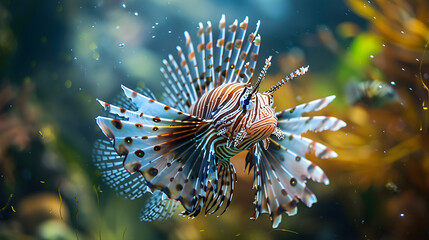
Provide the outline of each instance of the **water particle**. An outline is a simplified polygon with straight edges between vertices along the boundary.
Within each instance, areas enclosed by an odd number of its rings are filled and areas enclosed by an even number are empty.
[[[374,19],[376,19],[375,15],[373,18]]]
[[[120,29],[120,26],[118,25],[117,24],[116,29]]]
[[[125,3],[121,5],[123,6],[121,7],[126,8],[126,4]]]
[[[419,62],[419,60],[420,59],[416,58],[416,61]]]
[[[401,212],[400,217],[404,217],[405,216],[403,212],[402,214]]]
[[[139,15],[138,12],[135,12],[134,15],[137,16]]]
[[[390,84],[394,86],[397,84],[393,81],[391,81]]]
[[[156,28],[154,27],[156,26],[152,26],[152,29]]]
[[[405,71],[405,68],[401,68],[402,71]]]
[[[155,38],[157,36],[153,35],[152,38]]]
[[[171,33],[173,31],[169,30],[168,33]]]
[[[412,91],[413,90],[410,86],[409,90]]]
[[[426,79],[428,79],[429,78],[429,74],[428,73],[424,73],[423,77]]]
[[[156,22],[155,25],[158,25],[160,23]]]
[[[125,47],[125,43],[120,43],[118,46],[121,48]]]
[[[401,31],[401,34],[405,34],[405,32],[403,31]]]
[[[378,88],[380,89],[384,86],[381,85],[379,85]]]
[[[381,45],[384,47],[386,47],[386,45],[384,44]]]
[[[100,54],[98,52],[94,52],[92,56],[94,58],[92,59],[99,60]]]
[[[364,224],[365,220],[363,220],[362,219],[361,224]]]
[[[374,55],[370,55],[370,58],[374,58]]]

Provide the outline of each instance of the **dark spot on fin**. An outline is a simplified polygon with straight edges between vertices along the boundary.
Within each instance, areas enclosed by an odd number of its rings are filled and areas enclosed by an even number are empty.
[[[148,171],[151,176],[154,177],[158,174],[158,169],[154,168],[150,168],[149,171]]]
[[[112,119],[111,122],[112,125],[116,128],[120,130],[121,128],[122,130],[123,125],[121,121],[117,119]]]
[[[142,158],[144,155],[144,151],[140,150],[136,150],[138,151],[135,151],[135,155],[140,158]]]

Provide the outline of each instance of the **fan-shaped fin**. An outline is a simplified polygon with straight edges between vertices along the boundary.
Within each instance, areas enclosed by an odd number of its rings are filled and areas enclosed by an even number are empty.
[[[324,116],[317,116],[313,117],[301,117],[293,118],[285,120],[279,120],[277,126],[284,132],[292,134],[299,135],[308,131],[320,132],[321,131],[328,130],[335,131],[341,128],[346,126],[346,123],[343,121],[334,117]]]
[[[300,156],[305,156],[306,153],[310,153],[321,159],[330,158],[335,158],[339,155],[333,151],[329,148],[313,140],[298,135],[283,133],[285,139],[275,140],[280,144],[286,147],[290,151]]]
[[[123,165],[124,157],[118,155],[114,149],[109,141],[105,140],[98,139],[94,145],[92,157],[95,165],[100,172],[101,176],[106,183],[119,194],[129,199],[134,199],[142,197],[144,193],[149,192],[145,180],[138,174],[131,174],[125,170]]]
[[[175,120],[187,120],[191,121],[196,120],[201,120],[200,118],[193,116],[156,101],[134,91],[122,85],[122,88],[127,97],[131,99],[132,101],[138,108],[137,112],[157,117]]]
[[[148,200],[141,212],[140,220],[148,222],[155,221],[162,221],[172,217],[172,216],[179,205],[179,202],[174,200],[168,199],[166,195],[160,191],[155,191],[151,197]]]
[[[303,201],[308,207],[317,201],[316,197],[306,186],[305,181],[307,177],[328,183],[326,176],[320,168],[314,166],[311,162],[300,156],[296,155],[285,148],[280,147],[272,138],[271,143],[266,151],[262,143],[258,143],[255,156],[256,160],[255,167],[254,186],[256,189],[255,214],[253,219],[257,219],[260,213],[269,213],[273,224],[273,228],[277,227],[281,220],[281,215],[284,211],[290,215],[294,215],[297,211],[296,207],[299,200]]]
[[[280,120],[286,120],[292,118],[300,117],[303,113],[307,112],[318,111],[322,109],[328,105],[335,99],[335,95],[334,95],[319,99],[306,103],[287,109],[276,113],[276,117]]]

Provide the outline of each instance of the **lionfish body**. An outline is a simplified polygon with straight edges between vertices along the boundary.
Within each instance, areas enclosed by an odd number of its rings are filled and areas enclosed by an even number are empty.
[[[210,21],[205,31],[201,22],[197,36],[199,40],[196,54],[189,34],[185,32],[187,55],[177,46],[180,65],[171,54],[164,62],[165,68],[160,69],[166,79],[164,86],[164,103],[156,101],[154,95],[147,89],[137,92],[122,86],[127,99],[122,101],[127,107],[120,107],[99,101],[111,115],[95,119],[99,126],[110,141],[97,140],[94,150],[94,161],[107,182],[120,193],[132,199],[141,197],[146,191],[154,193],[142,212],[141,221],[163,220],[171,216],[180,202],[185,210],[182,214],[193,218],[203,211],[209,215],[223,207],[223,213],[228,207],[232,199],[236,174],[230,158],[247,149],[246,168],[254,169],[255,209],[254,220],[262,213],[269,213],[274,227],[279,225],[283,211],[293,216],[299,199],[309,206],[316,202],[316,197],[306,186],[306,178],[327,184],[329,180],[320,168],[305,158],[305,153],[311,153],[321,158],[337,157],[336,153],[323,145],[299,135],[308,131],[336,130],[345,126],[344,122],[333,117],[301,117],[303,113],[322,109],[333,100],[334,96],[320,99],[276,113],[273,108],[273,93],[292,78],[304,74],[308,68],[301,68],[287,76],[267,91],[260,93],[259,87],[270,64],[271,57],[267,59],[259,77],[252,86],[252,80],[260,45],[260,38],[257,32],[259,27],[245,39],[247,27],[247,18],[240,24],[235,21],[229,28],[228,40],[225,33],[225,19],[223,15],[219,25],[220,31],[215,57],[213,49],[212,27]]]

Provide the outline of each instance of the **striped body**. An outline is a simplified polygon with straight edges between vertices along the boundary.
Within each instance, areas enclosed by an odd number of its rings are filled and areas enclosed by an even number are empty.
[[[240,83],[231,83],[222,85],[205,93],[189,110],[189,114],[208,120],[213,120],[213,125],[216,129],[216,142],[213,146],[216,151],[216,158],[225,161],[242,151],[247,150],[263,139],[267,139],[274,131],[277,124],[277,118],[273,109],[271,108],[269,96],[258,93],[253,100],[255,105],[252,109],[245,111],[239,106],[239,100],[245,89],[246,84]]]
[[[306,73],[309,67],[302,67],[288,75],[265,92],[259,92],[259,87],[271,62],[270,56],[257,79],[252,81],[258,57],[261,39],[257,33],[260,25],[246,37],[248,18],[240,23],[236,20],[227,29],[223,15],[219,25],[219,38],[214,42],[211,23],[207,21],[207,29],[200,22],[197,36],[199,41],[195,51],[189,32],[185,32],[186,52],[177,46],[178,58],[170,54],[163,62],[164,66],[160,69],[165,79],[161,84],[165,90],[160,94],[164,97],[162,102],[157,101],[155,94],[146,89],[137,92],[122,86],[125,96],[115,105],[98,100],[107,112],[107,116],[96,117],[96,122],[109,141],[99,139],[94,146],[94,161],[106,182],[121,194],[132,199],[141,197],[146,192],[154,193],[142,211],[141,221],[163,220],[171,216],[180,203],[184,210],[182,214],[193,218],[201,212],[212,214],[223,208],[222,214],[228,208],[234,193],[234,184],[237,179],[231,157],[245,150],[249,151],[245,160],[249,173],[253,168],[255,196],[255,212],[252,219],[257,219],[260,214],[268,212],[275,228],[280,223],[282,213],[296,214],[298,201],[302,201],[309,207],[318,200],[306,185],[306,179],[329,184],[329,180],[321,168],[305,158],[307,152],[321,158],[330,158],[338,156],[330,148],[300,135],[308,131],[338,130],[347,124],[337,118],[321,116],[306,117],[301,114],[325,108],[336,96],[323,98],[276,113],[272,107],[274,102],[273,93],[290,80]]]

